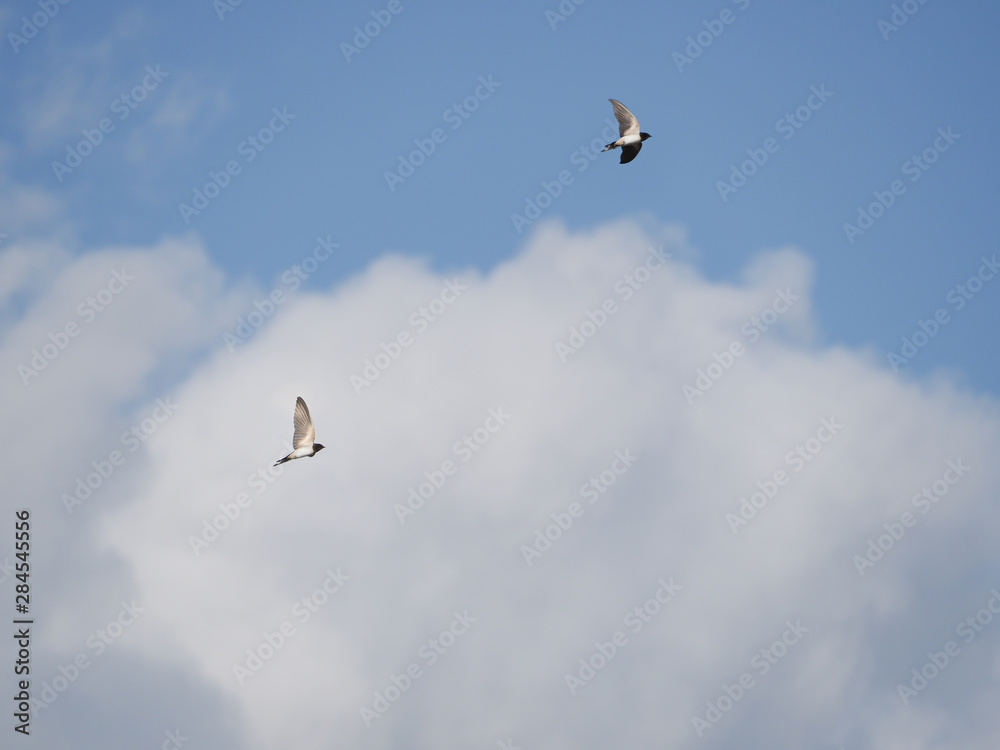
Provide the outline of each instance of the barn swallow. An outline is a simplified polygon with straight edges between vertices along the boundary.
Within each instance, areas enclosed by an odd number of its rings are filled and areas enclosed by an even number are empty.
[[[634,115],[620,101],[613,99],[608,99],[613,105],[615,116],[619,124],[620,139],[606,146],[601,152],[620,147],[622,150],[620,163],[624,164],[633,160],[640,151],[643,141],[651,137],[648,133],[640,132],[640,126]]]
[[[273,465],[275,466],[291,460],[306,457],[311,457],[324,448],[322,444],[315,443],[315,431],[308,408],[302,397],[297,397],[294,419],[293,451]]]

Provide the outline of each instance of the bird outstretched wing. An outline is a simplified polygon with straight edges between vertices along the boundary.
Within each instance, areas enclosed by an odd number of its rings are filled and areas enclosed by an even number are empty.
[[[637,155],[642,147],[641,141],[636,143],[623,146],[622,145],[621,152],[620,164],[624,164],[633,160]]]
[[[636,134],[640,132],[640,125],[635,117],[628,108],[619,101],[614,99],[608,99],[613,105],[615,116],[619,124],[619,132],[620,136],[632,134]]]
[[[293,445],[295,449],[311,447],[315,441],[315,431],[309,410],[305,402],[302,397],[298,397],[296,403],[294,418],[294,428]]]

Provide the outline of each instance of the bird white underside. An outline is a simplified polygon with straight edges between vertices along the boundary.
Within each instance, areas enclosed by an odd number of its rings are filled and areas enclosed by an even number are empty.
[[[629,134],[621,137],[617,143],[617,145],[623,146],[641,142],[641,138],[640,134],[636,133],[634,134]]]
[[[305,447],[297,448],[292,452],[291,456],[296,459],[299,458],[312,456],[315,453],[311,445],[309,447]]]

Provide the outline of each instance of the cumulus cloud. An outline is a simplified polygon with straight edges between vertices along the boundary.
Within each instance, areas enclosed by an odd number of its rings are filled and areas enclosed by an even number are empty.
[[[815,273],[806,253],[792,248],[762,253],[734,285],[706,281],[685,259],[692,254],[682,231],[620,222],[577,234],[548,222],[510,260],[484,274],[463,269],[439,273],[414,260],[387,256],[333,289],[292,294],[232,352],[222,337],[255,312],[269,290],[228,286],[195,239],[167,240],[151,250],[114,249],[65,263],[3,337],[4,422],[24,426],[4,442],[3,467],[18,497],[31,498],[52,542],[42,557],[39,673],[51,679],[80,652],[93,663],[43,711],[38,733],[66,737],[86,709],[111,714],[127,696],[135,721],[91,734],[93,747],[129,747],[178,727],[195,742],[211,747],[448,746],[491,747],[510,737],[520,748],[635,746],[776,747],[808,741],[819,747],[984,747],[998,734],[991,706],[999,651],[995,624],[960,627],[989,604],[998,579],[993,546],[1000,416],[994,399],[962,391],[948,381],[904,382],[891,375],[875,353],[819,346],[809,301]],[[136,280],[30,383],[22,384],[16,367],[124,265]],[[272,470],[290,438],[292,409],[297,395],[307,398],[325,452]],[[73,492],[117,450],[125,460],[86,500],[73,504]],[[959,650],[918,691],[910,681],[950,640]],[[132,599],[144,611],[125,627],[108,627]],[[101,627],[119,634],[100,655],[87,642]],[[48,445],[51,452],[19,452],[24,443]]]

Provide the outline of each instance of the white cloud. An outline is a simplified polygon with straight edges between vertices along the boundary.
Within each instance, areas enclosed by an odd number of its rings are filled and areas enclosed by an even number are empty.
[[[989,712],[971,716],[961,706],[992,685],[1000,644],[995,624],[983,631],[905,710],[895,688],[951,637],[961,619],[984,606],[998,580],[993,541],[1000,418],[995,400],[955,390],[948,382],[907,383],[892,377],[873,354],[816,346],[809,299],[814,269],[805,254],[790,248],[758,257],[737,286],[710,283],[675,258],[640,275],[653,245],[684,258],[684,234],[667,228],[650,237],[629,221],[572,236],[553,222],[542,227],[523,251],[485,276],[462,270],[439,276],[415,261],[388,257],[334,290],[298,294],[232,355],[221,339],[261,296],[257,289],[228,293],[197,243],[168,241],[151,251],[121,250],[90,255],[63,269],[5,341],[0,356],[12,381],[14,363],[123,262],[136,266],[137,292],[115,304],[34,383],[6,389],[3,406],[5,424],[31,424],[42,397],[50,414],[32,433],[48,429],[66,463],[55,468],[42,454],[18,461],[17,488],[40,503],[70,550],[109,558],[75,573],[75,586],[49,613],[52,665],[65,660],[124,597],[136,597],[148,611],[124,637],[117,657],[137,665],[183,665],[183,685],[239,712],[243,746],[492,746],[509,736],[525,749],[626,745],[788,747],[802,736],[831,738],[825,746],[937,746],[904,718],[919,715],[928,734],[961,715],[967,732],[955,747],[981,747],[998,732]],[[68,517],[57,499],[95,459],[104,458],[167,390],[179,407],[101,490]],[[296,395],[307,398],[325,451],[261,481],[252,477],[283,454]],[[851,559],[907,509],[919,520],[862,578]],[[590,682],[571,695],[564,678],[620,629],[628,640]],[[691,722],[745,672],[755,683],[700,741]],[[950,458],[972,467],[931,512],[920,515],[910,497],[940,478]],[[414,662],[422,672],[370,729],[358,712]],[[260,671],[240,685],[232,671],[288,619],[295,630]],[[735,535],[726,517],[779,470],[789,478]],[[413,340],[360,395],[350,381],[403,330]],[[530,568],[520,551],[574,502],[582,511]],[[735,340],[746,348],[692,404],[682,391]],[[351,578],[302,624],[292,608],[339,568]],[[636,633],[627,615],[655,595],[663,578],[682,589]],[[592,505],[580,488],[610,468],[618,450],[638,457]],[[609,300],[615,308],[580,349],[561,360],[557,347]],[[430,665],[422,652],[465,611],[478,620]],[[753,659],[784,635],[790,621],[807,629],[763,675]],[[774,305],[777,289],[799,296],[753,342],[743,326]],[[227,507],[236,518],[196,557],[188,540]],[[446,481],[403,525],[394,511],[421,482]],[[93,701],[114,701],[124,679],[101,696],[83,679],[71,689]],[[197,737],[217,729],[208,715],[182,716]],[[450,302],[430,305],[455,278],[465,289]],[[511,414],[499,430],[482,430],[491,409]],[[443,308],[422,333],[410,315]],[[17,451],[11,439],[2,459],[8,474]],[[467,436],[480,449],[467,455],[454,447]],[[821,420],[844,425],[825,440]]]

